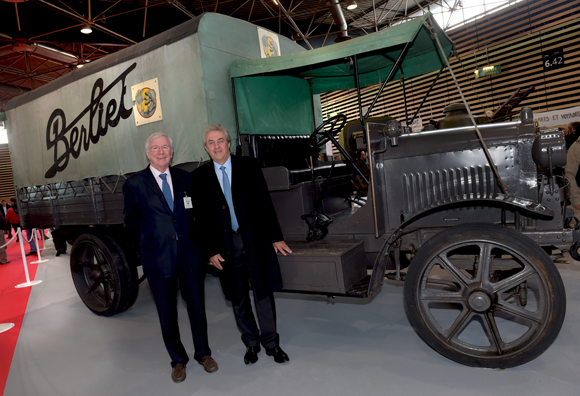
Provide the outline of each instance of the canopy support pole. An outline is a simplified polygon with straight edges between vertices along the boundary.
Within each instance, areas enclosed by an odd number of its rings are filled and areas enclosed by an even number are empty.
[[[444,69],[445,69],[446,65],[444,62],[440,70],[424,96],[418,108],[410,121],[412,124],[420,111],[424,103],[434,87]]]
[[[405,83],[404,75],[402,72],[401,77],[401,81],[403,93],[404,106],[405,112],[405,119],[406,125],[409,129],[410,127],[410,126],[408,114],[408,110],[406,94],[406,90]]]
[[[369,107],[363,118],[362,115],[362,107],[359,106],[359,110],[361,115],[361,124],[363,119],[367,119],[381,94],[385,87],[388,82],[390,82],[395,71],[397,70],[409,47],[410,43],[408,41],[403,49],[400,54],[395,63],[389,72],[387,77],[381,86],[375,97],[373,101]],[[357,87],[357,91],[359,95],[359,104],[360,102],[360,93],[358,72],[355,71],[356,76],[355,76]]]
[[[375,194],[374,172],[373,171],[374,166],[373,161],[373,157],[371,151],[370,136],[364,120],[368,118],[370,113],[388,82],[389,82],[402,61],[406,53],[410,43],[406,43],[405,46],[391,69],[387,77],[383,83],[366,113],[363,117],[358,65],[357,56],[353,54],[352,58],[354,69],[354,73],[359,109],[359,113],[361,117],[361,124],[367,143],[368,158],[370,173],[370,184],[372,203],[375,237],[379,238],[376,203]]]
[[[234,78],[231,78],[232,90],[233,103],[234,107],[234,112],[236,127],[237,136],[236,143],[236,153],[239,148],[241,148],[242,141],[241,140],[241,135],[239,125],[238,113],[236,97],[235,88]],[[204,143],[205,145],[205,140]]]
[[[446,55],[440,42],[436,30],[432,27],[431,16],[429,16],[429,23],[423,22],[426,27],[433,35],[440,51],[441,55],[445,61],[446,64],[455,83],[462,100],[466,108],[470,118],[473,124],[477,135],[489,164],[494,173],[497,182],[503,194],[509,197],[509,194],[506,186],[500,175],[482,136],[473,116],[469,106],[463,94],[456,78],[453,72]]]

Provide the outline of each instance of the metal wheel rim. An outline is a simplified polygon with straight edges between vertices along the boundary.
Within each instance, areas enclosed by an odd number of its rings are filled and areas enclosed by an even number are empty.
[[[504,244],[494,241],[482,241],[478,239],[454,244],[434,254],[421,274],[417,292],[417,307],[422,319],[433,335],[449,348],[461,354],[479,358],[504,357],[512,353],[516,353],[532,343],[541,335],[548,323],[550,308],[552,303],[548,285],[536,265],[523,254]],[[500,249],[508,252],[524,266],[520,271],[496,283],[492,283],[489,278],[492,249]],[[482,270],[477,272],[473,279],[469,279],[448,259],[447,254],[459,248],[475,246],[480,250],[479,262],[483,263]],[[502,295],[516,286],[533,279],[537,288],[537,310],[533,312],[516,306],[511,302],[513,294]],[[519,337],[509,342],[505,342],[495,316],[499,312],[513,317],[529,326]],[[429,306],[434,303],[461,305],[461,311],[449,327],[444,328],[434,316]],[[461,338],[462,332],[475,321],[481,322],[482,329],[489,342],[489,346],[474,344]],[[440,266],[454,278],[452,282],[430,279],[429,275],[436,266]],[[432,286],[437,285],[452,289],[456,287],[457,291],[432,292]],[[472,302],[483,295],[489,298],[480,298],[481,306]],[[482,276],[485,272],[489,276]]]
[[[101,249],[94,243],[90,241],[82,241],[76,247],[72,258],[76,264],[73,269],[73,276],[78,293],[84,302],[93,310],[99,312],[103,312],[110,308],[118,291],[113,277],[112,266]]]

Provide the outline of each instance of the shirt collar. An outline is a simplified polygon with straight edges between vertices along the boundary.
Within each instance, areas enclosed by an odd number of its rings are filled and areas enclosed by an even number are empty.
[[[161,172],[155,168],[151,165],[149,167],[155,179],[159,178],[159,175],[163,173]],[[169,168],[169,166],[165,172],[162,172],[166,174],[167,174],[170,179],[171,177],[170,173]]]
[[[226,169],[231,170],[232,168],[231,163],[231,159],[232,157],[230,156],[223,166],[227,167],[226,168]],[[219,171],[222,165],[219,164],[213,160],[214,168],[217,171],[215,172]]]

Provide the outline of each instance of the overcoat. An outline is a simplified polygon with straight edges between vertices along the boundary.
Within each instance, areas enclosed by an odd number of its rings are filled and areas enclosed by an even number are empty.
[[[232,176],[231,185],[233,205],[244,246],[253,287],[259,300],[282,288],[282,281],[278,259],[272,244],[284,239],[268,190],[263,174],[256,160],[248,157],[232,156]],[[222,264],[223,270],[219,272],[222,289],[227,300],[234,301],[237,294],[234,268],[233,243],[229,208],[216,174],[212,160],[192,171],[192,191],[194,195],[195,219],[200,232],[204,254],[208,258],[219,253],[225,260]]]
[[[124,224],[139,236],[140,250],[143,269],[145,275],[150,278],[167,278],[173,274],[176,266],[177,252],[177,242],[185,251],[185,255],[188,259],[186,265],[189,270],[199,270],[201,263],[201,250],[196,235],[193,208],[186,209],[184,199],[191,196],[191,174],[178,168],[170,167],[174,198],[174,211],[171,210],[149,167],[133,175],[123,184],[124,204]]]

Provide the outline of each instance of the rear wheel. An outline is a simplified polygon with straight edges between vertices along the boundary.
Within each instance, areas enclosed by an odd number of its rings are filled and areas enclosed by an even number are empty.
[[[418,251],[408,270],[404,293],[406,314],[411,324],[420,337],[432,348],[447,358],[468,366],[495,368],[507,368],[517,366],[533,360],[546,350],[557,337],[564,320],[566,304],[564,287],[559,273],[547,254],[535,243],[526,236],[505,227],[487,224],[470,224],[451,228],[440,233],[431,239]]]
[[[82,301],[93,313],[103,316],[111,316],[124,311],[134,304],[138,293],[138,277],[136,269],[129,265],[122,250],[114,240],[105,234],[82,234],[75,241],[71,253],[71,271],[73,280],[78,293]]]

